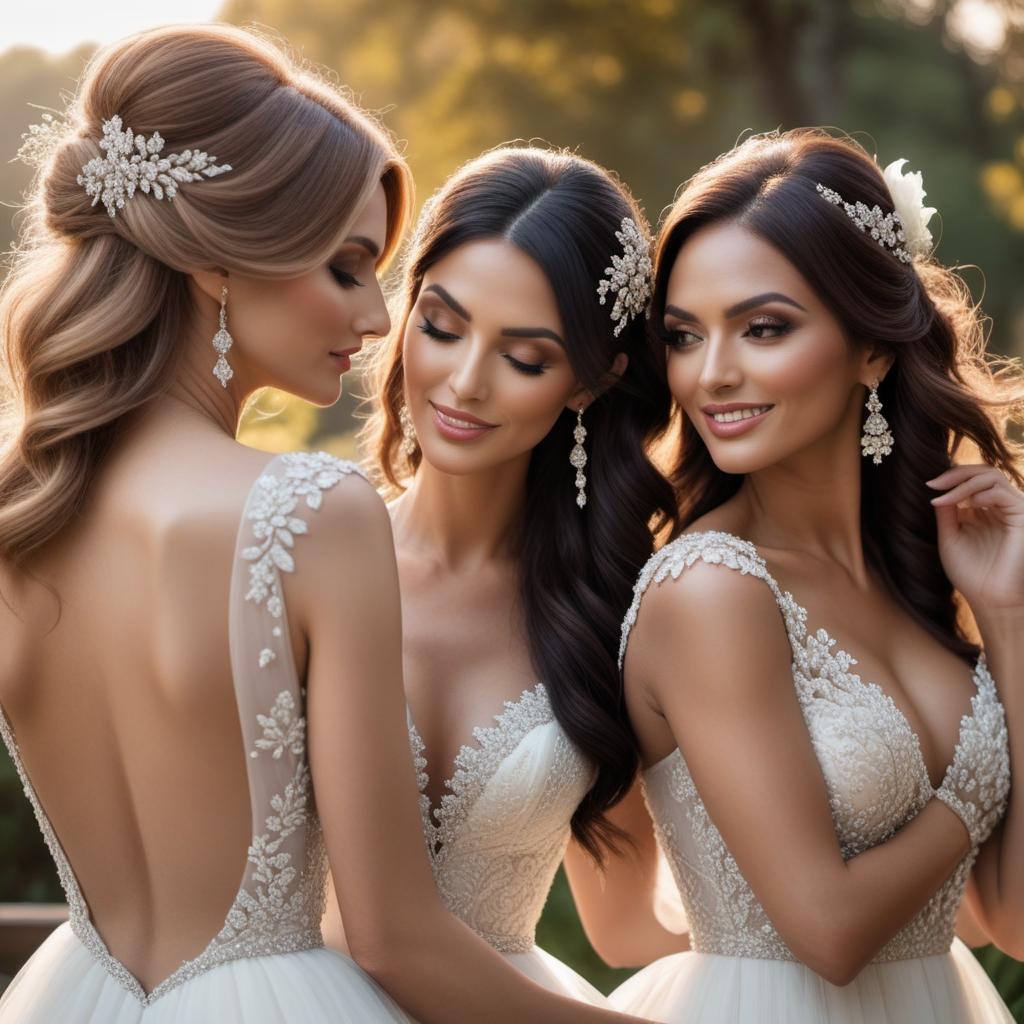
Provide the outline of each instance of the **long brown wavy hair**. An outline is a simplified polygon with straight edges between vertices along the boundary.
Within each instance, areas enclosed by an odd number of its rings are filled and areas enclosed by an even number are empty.
[[[820,182],[851,203],[859,201],[892,213],[893,201],[877,163],[855,142],[812,129],[752,136],[699,171],[687,182],[663,221],[656,247],[656,277],[652,319],[662,322],[669,276],[680,250],[695,232],[711,223],[731,221],[769,242],[800,272],[839,321],[851,344],[872,344],[895,358],[878,391],[897,444],[881,465],[862,464],[861,524],[867,560],[908,613],[949,649],[968,659],[977,655],[977,646],[966,633],[952,586],[940,564],[933,508],[922,496],[923,482],[942,473],[968,445],[1022,487],[1021,446],[1010,437],[1009,428],[1024,415],[1024,388],[1018,364],[985,356],[985,323],[962,278],[930,257],[918,256],[908,266],[857,227],[842,209],[824,201],[815,189]],[[744,478],[718,470],[695,428],[684,415],[674,476],[684,528],[735,494]]]
[[[221,269],[259,277],[296,277],[327,261],[379,181],[388,197],[386,260],[396,248],[411,206],[411,184],[407,169],[385,131],[338,90],[260,36],[227,25],[164,28],[136,35],[102,50],[92,61],[62,125],[53,130],[27,201],[24,226],[9,277],[0,296],[0,368],[8,406],[0,437],[0,558],[19,565],[73,520],[125,416],[163,391],[172,381],[181,338],[193,314],[187,283],[187,271]],[[137,194],[112,219],[76,180],[86,162],[99,155],[103,121],[117,115],[138,134],[161,133],[170,152],[203,149],[234,168],[229,174],[182,188],[172,203]]]
[[[671,486],[649,459],[648,447],[668,425],[672,401],[665,380],[665,352],[641,315],[633,317],[616,337],[609,305],[600,304],[596,288],[622,244],[615,236],[627,216],[646,232],[644,217],[629,192],[604,169],[570,152],[508,147],[486,154],[461,168],[426,205],[407,259],[403,310],[390,341],[377,347],[373,394],[376,403],[363,435],[382,481],[395,492],[402,490],[423,457],[418,448],[409,457],[401,450],[400,410],[404,402],[403,337],[426,271],[460,246],[482,239],[505,239],[535,261],[552,285],[565,329],[567,357],[579,381],[598,396],[586,410],[589,502],[582,511],[575,503],[574,469],[569,462],[576,416],[565,409],[531,454],[518,547],[520,597],[534,670],[546,687],[554,713],[568,736],[596,768],[595,782],[572,818],[573,835],[598,860],[602,843],[613,845],[619,834],[603,813],[628,791],[638,767],[638,748],[625,712],[617,658],[619,627],[631,600],[633,583],[653,549],[652,526],[675,523],[676,508]],[[619,351],[628,354],[627,370],[606,390],[608,371]]]

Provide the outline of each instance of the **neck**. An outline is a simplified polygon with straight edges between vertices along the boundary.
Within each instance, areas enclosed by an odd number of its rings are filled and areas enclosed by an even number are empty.
[[[450,568],[476,568],[485,563],[514,557],[515,536],[521,520],[526,496],[526,477],[530,458],[528,453],[519,459],[478,473],[462,475],[446,474],[423,460],[407,492],[393,504],[395,545],[431,554]]]
[[[844,565],[855,577],[866,578],[861,521],[861,454],[855,436],[860,421],[854,416],[852,425],[845,420],[836,431],[813,446],[784,461],[747,475],[737,496],[747,536],[760,547],[799,551]]]
[[[218,327],[217,318],[206,307],[197,305],[197,315],[183,343],[181,356],[177,365],[174,378],[166,393],[171,398],[189,408],[220,431],[234,438],[247,400],[261,385],[259,381],[249,379],[251,375],[236,348],[228,352],[227,357],[233,369],[233,375],[225,388],[212,373],[217,356],[211,342]]]

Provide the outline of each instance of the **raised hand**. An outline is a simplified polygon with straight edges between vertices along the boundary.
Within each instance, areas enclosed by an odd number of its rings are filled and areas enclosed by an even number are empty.
[[[1016,611],[1024,612],[1024,494],[1012,485],[1000,470],[985,464],[955,466],[927,483],[929,487],[945,492],[931,501],[936,511],[939,552],[943,567],[952,583],[965,597],[975,615]]]

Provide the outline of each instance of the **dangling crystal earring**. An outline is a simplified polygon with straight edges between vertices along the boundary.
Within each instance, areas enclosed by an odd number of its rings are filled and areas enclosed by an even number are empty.
[[[875,464],[880,464],[885,456],[890,455],[894,444],[894,438],[887,421],[881,413],[882,405],[877,392],[877,382],[871,386],[866,405],[869,414],[864,424],[864,432],[861,439],[862,455],[866,457],[871,456]]]
[[[227,329],[226,320],[226,305],[228,290],[226,286],[222,288],[219,318],[219,328],[213,338],[212,343],[214,348],[218,354],[218,358],[212,372],[225,389],[229,381],[233,376],[233,370],[226,358],[226,354],[233,344],[233,338]]]
[[[411,457],[416,452],[418,445],[414,424],[409,410],[407,405],[403,404],[399,411],[399,418],[403,439],[401,443],[401,448],[403,452],[407,457]]]
[[[583,468],[587,464],[588,458],[583,445],[588,433],[582,423],[583,410],[582,405],[578,411],[576,425],[573,432],[575,444],[570,453],[569,462],[576,470],[575,485],[577,489],[576,503],[581,510],[587,504],[587,497],[585,488],[587,479],[583,472]]]

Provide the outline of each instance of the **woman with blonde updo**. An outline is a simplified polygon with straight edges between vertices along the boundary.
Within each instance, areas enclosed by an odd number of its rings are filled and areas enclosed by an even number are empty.
[[[219,26],[156,30],[114,44],[93,60],[66,122],[49,121],[30,137],[28,149],[40,165],[17,258],[0,300],[4,376],[11,403],[0,455],[0,728],[56,862],[71,916],[39,949],[0,1000],[2,1024],[362,1022],[408,1020],[378,983],[422,1021],[613,1021],[623,1017],[550,995],[526,979],[444,909],[436,891],[422,836],[404,711],[398,586],[387,511],[355,466],[322,453],[265,457],[234,440],[241,408],[256,389],[271,385],[323,406],[336,401],[351,355],[391,326],[376,274],[397,246],[411,204],[409,174],[384,131],[336,91],[252,34]],[[353,958],[323,948],[320,927],[329,862]]]

